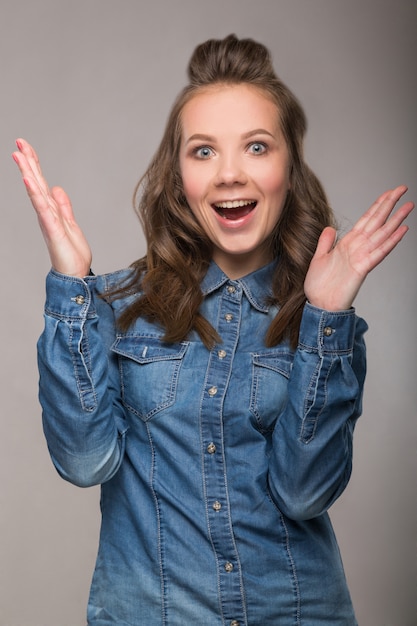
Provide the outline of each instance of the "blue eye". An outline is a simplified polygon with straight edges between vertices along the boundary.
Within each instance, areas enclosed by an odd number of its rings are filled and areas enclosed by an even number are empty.
[[[252,154],[259,155],[257,154],[262,154],[267,150],[267,146],[263,143],[259,142],[254,142],[249,145],[249,150]]]
[[[199,146],[201,147],[197,147],[194,151],[194,153],[198,158],[203,159],[208,159],[211,155],[212,157],[213,152],[211,148],[207,146]]]

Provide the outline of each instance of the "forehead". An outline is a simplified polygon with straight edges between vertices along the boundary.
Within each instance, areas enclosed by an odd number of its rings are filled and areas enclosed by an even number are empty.
[[[280,126],[280,117],[278,107],[269,95],[259,88],[246,84],[237,84],[227,85],[219,84],[202,88],[184,105],[181,116],[181,124],[184,135],[190,135],[196,132],[211,134],[224,130],[230,132],[234,131],[243,133],[255,128],[265,128],[271,132],[279,132]]]

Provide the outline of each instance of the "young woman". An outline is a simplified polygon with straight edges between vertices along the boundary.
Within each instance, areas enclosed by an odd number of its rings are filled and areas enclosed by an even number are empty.
[[[403,222],[414,206],[409,201],[393,212],[406,187],[384,192],[347,235],[337,242],[333,217],[320,183],[302,159],[305,116],[293,94],[275,75],[267,49],[259,43],[230,36],[222,40],[210,40],[196,48],[189,65],[189,83],[174,104],[161,145],[137,189],[138,207],[148,244],[147,255],[125,271],[99,277],[92,274],[90,249],[74,219],[69,199],[61,188],[48,189],[33,148],[21,139],[15,157],[39,219],[53,265],[47,280],[45,329],[39,342],[40,391],[45,433],[54,465],[64,478],[82,487],[101,483],[102,529],[88,609],[89,626],[184,626],[198,623],[207,626],[353,626],[356,622],[336,542],[327,511],[346,486],[351,472],[353,427],[360,413],[365,370],[364,321],[356,317],[352,303],[365,277],[396,245],[408,229]]]

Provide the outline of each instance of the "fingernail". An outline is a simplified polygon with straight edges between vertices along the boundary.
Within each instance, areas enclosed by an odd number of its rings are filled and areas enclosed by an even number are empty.
[[[16,144],[19,150],[23,149],[22,148],[22,144],[20,140],[18,138],[16,141]]]
[[[23,181],[26,187],[29,187],[29,180],[25,178],[23,178]]]
[[[16,154],[17,153],[12,153],[12,157],[17,164],[18,162],[18,158]]]

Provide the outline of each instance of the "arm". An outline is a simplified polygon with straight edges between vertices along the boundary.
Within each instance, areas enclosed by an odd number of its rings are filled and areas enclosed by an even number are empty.
[[[90,277],[83,280],[51,271],[47,278],[47,296],[45,308],[45,327],[38,343],[38,357],[40,380],[39,396],[43,410],[43,426],[49,449],[54,465],[63,478],[82,487],[98,484],[110,479],[118,469],[123,456],[125,436],[127,428],[121,403],[117,363],[109,348],[114,339],[114,325],[112,308],[96,295],[96,277]]]
[[[299,342],[288,386],[288,405],[278,421],[273,436],[273,453],[271,457],[269,474],[271,494],[279,507],[289,518],[304,519],[315,517],[326,511],[346,487],[351,473],[353,428],[360,413],[365,372],[365,351],[363,336],[366,326],[363,321],[357,319],[351,306],[368,273],[392,251],[408,230],[403,222],[415,206],[409,201],[392,213],[396,204],[406,191],[407,187],[398,187],[380,196],[349,233],[335,243],[335,230],[327,227],[323,232],[307,273],[304,287],[308,302],[305,307],[300,329]]]
[[[270,460],[269,477],[271,493],[278,506],[288,517],[299,520],[313,518],[325,512],[345,489],[350,477],[352,465],[352,440],[355,423],[361,412],[363,387],[366,368],[363,335],[367,328],[365,322],[357,317],[352,309],[335,313],[316,308],[307,304],[304,311],[300,330],[299,343],[288,385],[288,405],[278,420],[273,435],[273,453]]]
[[[47,297],[45,311],[45,328],[38,345],[38,353],[40,376],[40,398],[43,409],[44,429],[52,459],[59,473],[66,479],[80,486],[86,486],[102,482],[112,477],[119,467],[124,448],[124,435],[126,428],[120,404],[117,367],[109,349],[114,335],[113,313],[110,307],[96,295],[95,283],[97,279],[88,276],[91,263],[91,252],[85,237],[75,221],[70,201],[63,189],[56,187],[50,189],[42,174],[36,151],[25,141],[20,138],[17,142],[18,151],[12,155],[20,170],[30,199],[36,212],[49,253],[53,270],[47,278]]]

